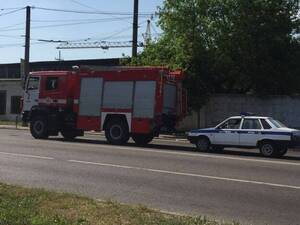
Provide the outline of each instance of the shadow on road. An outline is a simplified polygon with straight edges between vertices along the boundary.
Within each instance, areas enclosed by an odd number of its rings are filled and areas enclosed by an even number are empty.
[[[239,149],[225,149],[224,151],[220,152],[197,152],[195,148],[191,145],[191,146],[178,145],[178,143],[174,143],[174,145],[170,144],[161,144],[153,143],[146,146],[140,147],[142,146],[138,146],[134,143],[128,143],[122,146],[136,148],[137,150],[140,148],[150,149],[154,149],[164,151],[164,150],[169,151],[173,151],[190,152],[202,154],[202,153],[214,155],[229,156],[234,156],[253,157],[265,159],[268,159],[259,154],[259,150],[251,150],[247,149],[243,150]],[[68,141],[62,138],[49,138],[52,140],[61,142],[80,143],[94,144],[105,145],[112,145],[107,142],[108,141],[103,140],[81,139],[76,139],[73,141]],[[295,156],[287,155],[279,159],[284,160],[299,160],[300,162],[300,156]]]

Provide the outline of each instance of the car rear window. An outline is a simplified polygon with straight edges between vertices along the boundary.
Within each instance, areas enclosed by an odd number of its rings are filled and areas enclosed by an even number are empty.
[[[277,120],[272,119],[274,118],[269,118],[269,120],[272,124],[278,128],[281,128],[286,127],[284,124]]]
[[[268,122],[264,119],[261,119],[261,122],[264,129],[271,129],[271,127]]]

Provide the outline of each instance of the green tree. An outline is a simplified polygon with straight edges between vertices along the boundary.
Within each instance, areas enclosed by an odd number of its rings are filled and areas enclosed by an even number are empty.
[[[195,110],[200,109],[210,93],[251,93],[260,95],[271,94],[296,94],[300,92],[300,76],[299,65],[300,61],[299,26],[299,3],[295,0],[254,0],[250,1],[240,0],[183,0],[177,1],[165,0],[159,11],[159,25],[163,31],[162,36],[156,41],[150,44],[137,58],[132,60],[133,64],[152,65],[167,65],[171,67],[184,69],[187,75],[185,84],[189,92],[189,101]]]

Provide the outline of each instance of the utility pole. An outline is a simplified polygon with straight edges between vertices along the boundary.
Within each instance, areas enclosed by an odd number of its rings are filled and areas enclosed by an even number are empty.
[[[30,30],[31,12],[31,8],[32,7],[28,6],[26,8],[26,25],[25,42],[25,49],[24,66],[24,74],[25,78],[24,80],[26,81],[28,74],[29,76],[30,68],[30,63],[29,65],[30,59]]]
[[[132,49],[132,57],[136,57],[137,55],[138,39],[138,17],[139,11],[138,13],[139,5],[139,0],[134,0],[134,4],[133,25],[133,32]]]

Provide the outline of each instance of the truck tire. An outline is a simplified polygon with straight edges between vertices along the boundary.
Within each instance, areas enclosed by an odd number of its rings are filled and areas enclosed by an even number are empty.
[[[48,123],[46,118],[42,116],[35,116],[30,123],[30,131],[32,135],[35,139],[47,139],[49,135],[48,132]]]
[[[132,134],[132,138],[136,144],[136,145],[140,146],[144,146],[148,144],[153,140],[154,136],[151,134]]]
[[[108,122],[105,129],[105,135],[107,140],[110,144],[117,145],[121,145],[127,143],[130,137],[129,132],[128,126],[126,122],[124,120],[115,118],[108,121]]]
[[[205,137],[199,137],[197,141],[196,142],[196,146],[197,150],[203,152],[207,152],[209,151],[211,146],[209,145],[211,145],[209,139]]]
[[[77,137],[76,130],[62,130],[61,133],[65,140],[71,141],[75,139]]]
[[[267,157],[272,157],[276,156],[277,151],[278,152],[274,144],[270,141],[265,141],[261,143],[259,149],[260,149],[260,153],[264,156]]]

